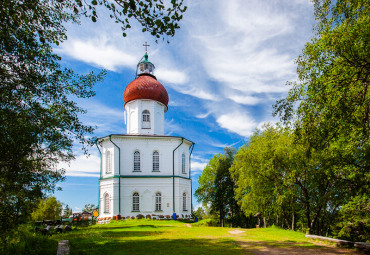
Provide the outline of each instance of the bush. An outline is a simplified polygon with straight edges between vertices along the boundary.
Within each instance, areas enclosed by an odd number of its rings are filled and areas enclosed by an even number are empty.
[[[218,226],[218,222],[216,220],[212,219],[203,219],[196,223],[193,223],[192,226]]]
[[[19,227],[19,228],[8,240],[8,245],[6,248],[0,244],[0,253],[4,255],[26,254],[29,255],[37,255],[41,254],[46,255],[51,254],[55,255],[57,251],[58,246],[58,242],[40,234],[36,233],[32,230],[32,226],[24,225]]]
[[[336,225],[336,229],[334,231],[334,236],[341,239],[358,242],[368,242],[370,239],[370,214],[369,195],[363,195],[352,198],[350,202],[343,206],[340,211],[340,217],[341,221]]]
[[[144,215],[140,214],[139,214],[135,217],[138,219],[143,219],[144,217]]]

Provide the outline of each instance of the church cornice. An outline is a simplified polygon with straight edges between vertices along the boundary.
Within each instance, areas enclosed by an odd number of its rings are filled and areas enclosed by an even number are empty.
[[[193,144],[195,143],[183,137],[179,136],[173,136],[157,135],[153,135],[135,134],[113,134],[103,137],[97,139],[101,141],[104,140],[109,140],[109,137],[116,137],[125,139],[126,138],[134,138],[151,139],[166,139],[164,138],[171,139],[182,139],[189,144]]]
[[[182,176],[162,175],[116,175],[107,177],[102,177],[98,180],[103,180],[115,178],[174,178],[172,177],[184,179],[191,180],[191,178]]]

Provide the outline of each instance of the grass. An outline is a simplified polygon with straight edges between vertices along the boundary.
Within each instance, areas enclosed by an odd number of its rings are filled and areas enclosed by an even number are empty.
[[[215,255],[236,254],[244,254],[252,249],[257,249],[261,246],[292,247],[304,247],[310,249],[319,247],[308,242],[303,233],[284,230],[274,227],[263,229],[238,229],[246,232],[231,235],[228,231],[235,230],[230,228],[207,227],[194,225],[176,221],[126,220],[128,221],[119,221],[104,225],[96,225],[91,227],[79,229],[69,233],[53,236],[53,238],[60,240],[68,239],[70,242],[71,254],[139,254],[210,254]]]

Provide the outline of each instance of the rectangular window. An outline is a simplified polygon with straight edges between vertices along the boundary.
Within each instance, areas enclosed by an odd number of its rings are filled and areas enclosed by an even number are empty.
[[[139,196],[136,192],[133,196],[133,211],[139,211]]]
[[[135,172],[139,172],[140,170],[140,152],[136,151],[134,154],[134,170]]]
[[[161,211],[162,210],[161,207],[161,195],[156,195],[156,205],[155,210],[157,211]]]
[[[159,172],[159,154],[156,150],[153,154],[153,170],[151,171],[155,172]]]

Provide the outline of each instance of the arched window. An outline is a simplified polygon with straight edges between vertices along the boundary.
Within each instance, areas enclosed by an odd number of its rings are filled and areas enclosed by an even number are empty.
[[[148,110],[144,110],[142,113],[142,128],[145,129],[149,129],[151,128],[150,121],[150,112]]]
[[[184,192],[183,195],[183,211],[187,211],[187,207],[186,198],[187,200],[186,196],[186,192]]]
[[[182,173],[185,174],[186,172],[186,164],[185,159],[185,155],[183,152],[182,157]]]
[[[110,198],[108,193],[107,192],[104,196],[104,211],[105,213],[109,213],[110,207]]]
[[[154,151],[153,154],[153,170],[151,171],[155,172],[158,172],[159,170],[159,155],[158,151]]]
[[[139,193],[135,192],[134,194],[133,192],[133,204],[132,211],[138,212],[140,207],[139,204],[140,206],[139,197]]]
[[[140,172],[140,153],[139,151],[135,151],[134,154],[134,171],[136,172]]]
[[[162,210],[161,205],[161,193],[159,192],[156,193],[155,202],[155,211],[160,211]]]
[[[107,151],[106,154],[106,172],[107,174],[112,172],[112,162],[111,155],[110,151]]]

